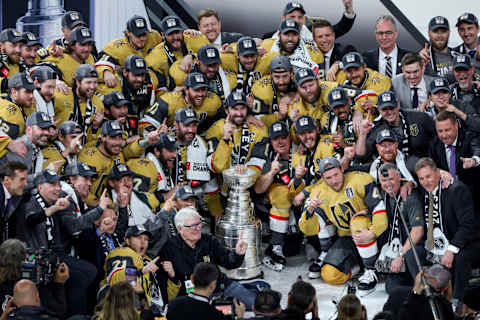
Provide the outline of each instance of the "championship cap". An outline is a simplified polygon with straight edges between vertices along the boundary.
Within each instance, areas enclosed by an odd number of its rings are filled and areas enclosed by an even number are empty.
[[[61,22],[61,26],[67,28],[71,30],[75,28],[76,26],[81,25],[86,25],[80,12],[74,11],[67,11],[62,18]]]
[[[84,177],[92,177],[97,176],[96,168],[90,166],[83,162],[77,162],[69,164],[68,164],[65,170],[65,175],[66,177],[78,175]]]
[[[147,66],[145,61],[142,57],[135,55],[130,55],[125,59],[124,66],[125,70],[135,75],[139,75],[147,73]]]
[[[21,36],[24,41],[26,44],[26,46],[30,47],[36,45],[42,46],[41,42],[40,42],[34,34],[30,32],[23,32]]]
[[[55,183],[60,180],[61,180],[62,176],[59,175],[55,172],[49,169],[47,169],[35,175],[33,182],[35,186],[42,185],[40,184],[47,183]]]
[[[127,228],[125,235],[125,238],[128,238],[134,236],[138,236],[144,234],[146,234],[150,237],[148,238],[152,238],[152,236],[151,232],[146,229],[144,225],[135,225]]]
[[[241,104],[247,106],[246,96],[244,92],[240,90],[233,90],[227,98],[226,102],[226,106],[228,107],[232,107]]]
[[[345,70],[351,67],[360,67],[364,65],[364,61],[362,56],[360,53],[356,52],[351,52],[346,54],[342,57],[342,61],[343,69]]]
[[[183,31],[184,29],[181,25],[180,19],[178,17],[174,16],[167,16],[161,20],[161,30],[167,35],[174,31]]]
[[[300,10],[304,15],[306,12],[302,4],[298,2],[294,1],[290,2],[289,1],[284,9],[283,14],[284,16],[296,10]]]
[[[103,123],[101,129],[101,135],[104,136],[114,137],[123,134],[123,130],[120,123],[118,121],[112,120],[108,120]]]
[[[325,158],[324,158],[318,163],[319,173],[322,174],[331,169],[338,168],[342,167],[339,161],[339,160],[333,157],[327,157]]]
[[[194,121],[198,122],[200,120],[198,120],[196,112],[190,107],[186,107],[177,111],[175,115],[175,121],[187,125]]]
[[[328,103],[331,109],[333,110],[333,108],[340,106],[344,106],[348,104],[348,96],[346,92],[343,88],[333,88],[328,94]]]
[[[313,118],[307,115],[305,115],[298,118],[295,123],[295,129],[297,134],[301,134],[307,131],[315,130],[316,128]]]
[[[45,81],[50,80],[54,80],[58,79],[57,73],[52,69],[50,67],[44,66],[37,66],[39,67],[34,67],[32,71],[30,73],[32,80],[36,80],[42,83]]]
[[[171,151],[177,150],[178,146],[178,143],[175,137],[167,133],[161,133],[159,136],[159,140],[154,146],[154,147],[159,149],[164,148]]]
[[[190,88],[197,90],[201,88],[208,88],[206,76],[202,73],[196,72],[192,72],[187,75],[185,80],[184,83],[185,87]]]
[[[111,179],[118,180],[125,176],[133,176],[134,174],[126,164],[122,163],[118,163],[113,166],[108,175],[108,178]]]
[[[248,36],[245,36],[240,38],[237,42],[237,51],[239,56],[242,56],[250,54],[258,55],[257,47],[256,43],[252,38]]]
[[[73,30],[72,30],[69,36],[69,43],[77,42],[83,44],[87,43],[88,42],[94,42],[92,35],[90,31],[87,27],[80,27]]]
[[[281,307],[280,305],[281,297],[281,293],[270,289],[266,289],[259,292],[256,296],[254,304],[255,310],[256,312],[267,313],[272,313],[276,312]]]
[[[92,65],[88,64],[81,64],[77,69],[75,73],[75,79],[80,80],[86,78],[94,78],[92,77],[98,78],[98,74],[94,67]]]
[[[132,16],[127,22],[127,31],[131,32],[134,36],[138,37],[142,35],[146,34],[149,32],[146,19],[144,17],[137,15]]]
[[[289,58],[290,57],[280,55],[273,58],[270,63],[270,73],[277,72],[283,72],[288,71],[286,72],[291,72],[292,68]],[[277,70],[279,69],[284,69],[282,70]]]
[[[447,80],[443,78],[435,78],[430,84],[430,93],[433,94],[437,93],[439,91],[448,91],[450,94],[450,88],[449,84]]]
[[[79,134],[83,132],[82,129],[79,124],[73,121],[69,120],[64,122],[59,126],[58,130],[59,134],[63,135],[64,136],[71,134]]]
[[[462,55],[456,55],[454,58],[452,63],[453,67],[454,70],[459,69],[464,69],[468,70],[472,68],[472,64],[470,55],[466,55],[460,54]]]
[[[292,19],[286,19],[281,22],[279,29],[280,33],[283,34],[287,32],[292,31],[298,33],[300,33],[300,27],[298,23],[294,20]]]
[[[396,108],[397,106],[397,100],[395,95],[394,92],[390,91],[384,91],[378,95],[378,108],[382,110],[387,107],[391,107]]]
[[[104,98],[103,102],[105,107],[115,106],[116,107],[120,107],[126,105],[128,105],[127,106],[132,104],[131,101],[127,100],[121,91],[112,91],[104,96]]]
[[[376,140],[376,144],[379,144],[383,142],[384,141],[390,141],[397,142],[397,139],[395,135],[391,130],[387,129],[384,129],[377,133]]]
[[[459,16],[457,20],[456,27],[458,27],[460,23],[464,23],[463,22],[470,24],[474,24],[478,26],[478,21],[477,17],[474,14],[466,12]]]
[[[19,73],[17,73],[12,76],[8,81],[8,88],[10,89],[14,88],[16,89],[23,88],[27,90],[32,91],[35,89],[38,89],[38,87],[34,85],[32,78],[30,76],[23,72]]]
[[[430,30],[435,30],[439,28],[449,29],[449,24],[448,19],[442,16],[436,16],[430,20],[428,28]]]
[[[0,33],[0,43],[7,42],[7,41],[12,43],[25,42],[25,41],[22,37],[21,33],[15,29],[11,28],[9,28],[2,30]]]
[[[198,51],[198,59],[203,63],[206,65],[214,64],[216,63],[221,64],[220,54],[219,53],[218,49],[214,46],[210,44],[209,44],[202,46]]]
[[[182,199],[180,200],[185,200],[191,197],[193,197],[198,198],[198,197],[193,191],[191,187],[187,185],[185,185],[178,188],[175,194],[175,198]]]
[[[269,127],[269,135],[270,139],[274,139],[278,137],[285,137],[289,136],[289,129],[286,123],[285,123],[281,121],[278,121],[274,123]]]
[[[294,77],[294,81],[297,87],[302,85],[305,81],[316,80],[317,78],[316,74],[315,73],[312,69],[308,68],[301,68],[296,70]]]
[[[31,114],[27,117],[26,124],[27,127],[35,125],[43,129],[49,128],[55,126],[51,119],[46,113],[42,112],[35,112]]]

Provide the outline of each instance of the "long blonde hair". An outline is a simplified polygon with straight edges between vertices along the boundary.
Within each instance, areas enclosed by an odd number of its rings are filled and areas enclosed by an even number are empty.
[[[139,315],[136,310],[135,305],[135,293],[132,286],[128,282],[124,281],[115,284],[109,289],[104,299],[96,307],[97,311],[93,319],[106,320],[139,320]]]

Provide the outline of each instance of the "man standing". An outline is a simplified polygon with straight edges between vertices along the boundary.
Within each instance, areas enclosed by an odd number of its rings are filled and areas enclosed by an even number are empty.
[[[220,18],[217,11],[213,9],[205,9],[200,11],[197,15],[198,23],[198,29],[203,35],[207,37],[208,41],[219,50],[221,49],[223,45],[231,43],[236,42],[242,37],[242,34],[238,33],[221,32],[221,23]]]
[[[477,55],[478,43],[479,37],[478,39],[479,28],[478,19],[473,13],[465,12],[457,18],[457,22],[456,25],[459,36],[462,38],[463,42],[458,46],[453,48],[453,50],[462,54],[468,54],[473,60]]]
[[[21,33],[16,30],[12,28],[6,28],[0,32],[0,93],[6,94],[8,90],[8,80],[14,75],[20,71],[21,45],[25,40],[21,37]]]

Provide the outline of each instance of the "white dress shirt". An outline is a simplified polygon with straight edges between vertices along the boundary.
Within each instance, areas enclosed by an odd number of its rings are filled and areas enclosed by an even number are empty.
[[[393,51],[389,54],[384,53],[379,47],[379,72],[385,75],[385,72],[387,61],[385,58],[386,56],[390,56],[391,58],[392,73],[392,77],[396,75],[397,65],[398,48],[395,44],[395,47]]]
[[[427,100],[428,96],[427,88],[426,87],[426,83],[423,77],[422,77],[421,81],[414,87],[418,88],[417,92],[418,96],[418,105],[419,107]],[[410,101],[413,101],[413,96],[414,90],[412,90],[413,86],[410,85],[410,97],[411,97]]]

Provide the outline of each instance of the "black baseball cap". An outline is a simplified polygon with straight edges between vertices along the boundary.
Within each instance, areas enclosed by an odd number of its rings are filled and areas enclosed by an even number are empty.
[[[322,174],[331,169],[336,168],[340,168],[341,166],[339,160],[333,157],[327,157],[320,160],[320,162],[318,164],[319,173]]]
[[[135,55],[130,55],[125,59],[124,66],[125,70],[135,75],[139,75],[147,73],[147,66],[145,61],[142,57]]]
[[[351,67],[360,67],[364,65],[365,64],[363,58],[361,54],[357,52],[351,52],[346,54],[342,57],[342,61],[343,69],[345,70]]]
[[[80,80],[84,78],[94,78],[92,77],[98,78],[98,74],[94,67],[92,65],[88,64],[81,64],[77,69],[75,73],[75,79]]]
[[[107,120],[102,124],[101,131],[101,135],[103,136],[107,136],[114,137],[123,134],[123,130],[121,125],[118,121],[112,120]]]
[[[272,313],[276,312],[280,307],[281,297],[281,293],[270,289],[266,289],[259,292],[256,296],[254,304],[255,310],[256,312],[267,313]]]
[[[94,42],[92,35],[90,31],[87,27],[80,27],[73,30],[72,30],[69,36],[69,43],[77,42],[81,44],[84,44],[90,42]]]
[[[0,33],[0,43],[7,42],[7,41],[12,43],[25,42],[26,42],[22,37],[21,33],[15,29],[11,28],[9,28],[2,30]]]
[[[226,106],[228,107],[232,107],[237,105],[240,104],[247,106],[246,96],[244,92],[239,90],[235,90],[230,93],[226,100]]]
[[[312,69],[308,68],[299,68],[295,73],[294,77],[294,81],[297,86],[297,87],[301,85],[306,81],[315,80],[317,79],[317,77],[315,73]]]
[[[133,176],[134,174],[126,164],[120,163],[118,163],[113,166],[108,175],[108,178],[111,179],[118,180],[125,176]]]
[[[206,76],[202,73],[196,72],[192,72],[187,75],[184,82],[185,87],[190,88],[197,90],[201,88],[208,88]]]
[[[285,137],[289,136],[289,129],[286,123],[281,121],[278,121],[274,123],[269,127],[269,135],[270,139],[274,139],[278,137]]]
[[[169,34],[174,31],[183,31],[184,29],[181,25],[180,19],[178,17],[174,16],[167,16],[161,20],[161,28],[164,33],[168,35]]]
[[[16,89],[23,88],[27,90],[32,91],[39,88],[33,83],[33,82],[32,78],[30,76],[23,72],[19,73],[17,73],[12,76],[8,81],[8,88],[10,89],[14,88]]]
[[[298,33],[300,33],[300,27],[298,23],[294,20],[292,19],[287,19],[282,21],[279,28],[279,32],[283,34],[287,32],[292,31]]]
[[[178,143],[175,137],[167,133],[161,133],[159,137],[159,141],[153,146],[156,148],[160,148],[158,149],[164,148],[171,151],[177,150],[178,146]]]
[[[218,49],[214,46],[210,44],[209,44],[202,46],[198,51],[198,59],[203,63],[206,65],[214,64],[216,63],[221,64],[220,54],[219,53]]]
[[[41,42],[40,42],[34,34],[30,32],[23,32],[21,36],[25,43],[28,47],[36,45],[42,46]]]
[[[307,115],[305,115],[298,118],[295,123],[295,129],[297,134],[301,134],[307,131],[315,130],[316,126],[314,121],[312,117]]]
[[[456,25],[456,27],[458,27],[460,23],[464,22],[470,24],[474,24],[478,26],[478,20],[476,16],[472,13],[464,12],[466,13],[464,13],[458,17]]]
[[[105,95],[104,98],[103,102],[105,107],[115,106],[116,107],[120,107],[124,105],[128,105],[127,106],[132,104],[131,101],[127,100],[121,91],[112,91]]]
[[[449,29],[449,24],[448,19],[442,16],[435,16],[437,17],[433,17],[430,21],[428,27],[429,30],[435,30],[439,28],[442,28]]]
[[[339,106],[344,106],[348,104],[348,96],[346,91],[342,88],[333,88],[328,94],[328,103],[331,109],[332,109]]]
[[[283,69],[283,71],[280,70],[277,72],[283,72],[285,71],[290,72],[292,71],[292,65],[291,65],[289,57],[280,55],[275,57],[271,60],[269,70],[270,68],[270,73],[274,73],[278,69]]]
[[[430,84],[430,93],[433,94],[437,93],[439,91],[446,91],[451,92],[450,87],[448,81],[444,78],[435,78]]]
[[[70,177],[68,176],[73,176],[78,175],[84,177],[92,177],[97,176],[96,168],[88,165],[86,163],[80,162],[76,162],[74,163],[68,164],[65,170],[65,176]]]
[[[127,228],[125,235],[125,238],[128,238],[134,236],[138,236],[143,234],[147,234],[151,240],[152,236],[152,233],[146,229],[144,225],[135,225]]]
[[[240,38],[237,42],[237,51],[239,56],[245,56],[243,55],[253,54],[258,55],[257,47],[256,42],[252,39],[254,38],[247,36],[245,36]]]
[[[196,112],[190,107],[186,107],[177,111],[175,115],[175,121],[187,125],[194,121],[198,122],[200,120],[198,120]]]
[[[391,130],[387,129],[383,129],[377,133],[376,140],[376,144],[379,144],[383,142],[384,141],[390,141],[397,142],[397,139],[395,135]]]
[[[46,113],[42,112],[35,112],[31,114],[27,117],[26,124],[27,127],[35,125],[43,129],[49,128],[55,126],[53,122],[49,116]]]
[[[149,32],[146,19],[144,17],[137,15],[132,16],[127,22],[127,31],[131,32],[134,36],[138,37],[142,35],[146,34]]]
[[[35,175],[33,182],[35,186],[37,186],[44,183],[55,183],[63,178],[62,177],[52,170],[51,170],[47,169]]]
[[[64,136],[71,134],[78,134],[83,132],[82,129],[79,124],[73,121],[69,120],[64,122],[58,127],[58,133]]]
[[[387,107],[391,107],[396,108],[397,106],[397,100],[395,95],[394,92],[390,91],[384,91],[378,95],[378,108],[382,110],[383,109]]]
[[[50,67],[44,66],[37,66],[39,67],[34,67],[32,71],[30,73],[32,80],[36,80],[42,83],[45,81],[50,80],[54,80],[58,79],[57,73],[52,69]]]
[[[453,59],[452,65],[454,70],[457,69],[464,69],[468,70],[472,68],[472,64],[470,55],[468,55],[458,54],[460,55],[456,55]]]
[[[290,2],[288,2],[284,9],[283,14],[284,16],[296,10],[301,10],[304,15],[306,12],[302,4],[298,2],[294,1]]]
[[[61,22],[61,26],[63,27],[67,27],[69,29],[74,29],[77,25],[82,25],[86,26],[86,24],[84,21],[83,17],[80,12],[74,11],[67,11],[62,18]]]
[[[194,197],[198,199],[198,195],[195,194],[190,186],[185,185],[178,188],[175,194],[175,198],[178,198],[182,200],[185,200],[191,197]]]

